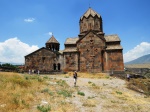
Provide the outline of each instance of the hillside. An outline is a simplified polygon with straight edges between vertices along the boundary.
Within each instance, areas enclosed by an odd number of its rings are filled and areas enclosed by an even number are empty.
[[[148,64],[149,63],[150,65],[150,54],[146,55],[145,55],[134,60],[129,62],[126,62],[125,65],[130,64]]]
[[[150,63],[146,63],[148,64],[125,64],[125,68],[150,68]]]

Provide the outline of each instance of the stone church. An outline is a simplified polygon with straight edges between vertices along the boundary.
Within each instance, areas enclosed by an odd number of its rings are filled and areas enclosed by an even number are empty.
[[[122,53],[123,49],[121,45],[120,44],[121,41],[117,34],[111,35],[106,35],[103,31],[103,23],[101,15],[100,15],[91,8],[89,8],[80,18],[79,22],[80,32],[78,36],[76,37],[71,38],[67,38],[64,44],[65,48],[65,49],[61,51],[59,50],[60,46],[60,44],[52,34],[52,37],[45,43],[45,47],[43,47],[25,56],[25,69],[28,70],[30,69],[39,70],[44,73],[47,73],[63,71],[71,71],[92,72],[120,72],[124,71],[123,55]]]

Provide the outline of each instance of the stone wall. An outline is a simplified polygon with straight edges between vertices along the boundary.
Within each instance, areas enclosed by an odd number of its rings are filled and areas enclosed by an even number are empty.
[[[122,50],[108,50],[110,51],[105,51],[104,60],[104,71],[124,71],[124,66],[123,59]]]
[[[79,66],[80,64],[79,68],[80,66],[80,71],[85,72],[102,72],[103,68],[102,65],[103,67],[103,60],[101,59],[103,59],[102,55],[103,57],[102,51],[105,45],[105,44],[104,40],[103,40],[92,32],[91,32],[88,34],[82,39],[77,43],[77,47],[80,53],[80,58],[79,56],[80,61]]]
[[[79,58],[78,60],[79,55],[78,57],[79,53],[77,52],[64,52],[64,71],[78,71],[79,70],[78,65],[78,64]]]
[[[40,70],[40,72],[48,72],[60,69],[61,71],[61,64],[63,64],[59,62],[59,55],[58,55],[55,53],[49,50],[42,48],[44,49],[40,49],[36,51],[35,52],[30,54],[31,55],[25,56],[25,71],[28,71],[29,69],[32,70]]]

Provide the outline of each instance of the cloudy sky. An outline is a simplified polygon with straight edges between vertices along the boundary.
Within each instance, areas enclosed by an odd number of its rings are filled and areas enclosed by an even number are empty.
[[[79,33],[79,20],[82,15],[88,10],[89,6],[98,13],[102,16],[103,22],[104,33],[107,35],[112,34],[118,34],[121,40],[121,45],[123,46],[124,62],[130,61],[139,57],[150,53],[150,0],[0,0],[0,58],[0,62],[19,63],[24,63],[24,56],[40,48],[45,46],[45,43],[51,36],[53,34],[55,38],[61,43],[60,49],[63,50],[64,48],[64,43],[67,37],[76,37]]]

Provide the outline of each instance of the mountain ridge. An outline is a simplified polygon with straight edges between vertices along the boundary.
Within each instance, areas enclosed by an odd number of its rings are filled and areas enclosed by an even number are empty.
[[[149,54],[142,56],[136,59],[125,63],[126,64],[142,64],[146,63],[144,64],[150,63],[150,54]]]

